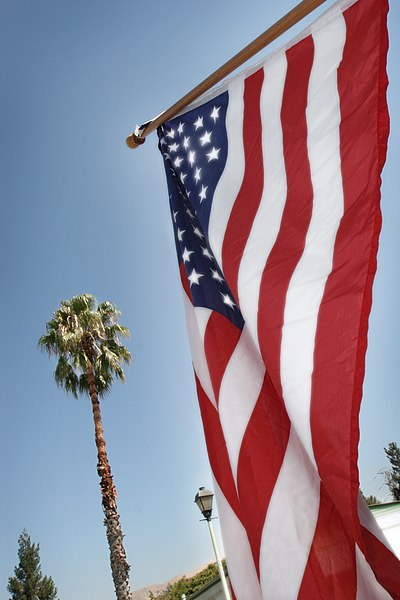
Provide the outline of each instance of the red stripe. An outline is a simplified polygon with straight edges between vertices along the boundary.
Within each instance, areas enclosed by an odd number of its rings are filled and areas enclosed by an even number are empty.
[[[244,94],[243,138],[245,162],[245,171],[243,181],[228,222],[222,249],[222,268],[228,284],[237,304],[239,305],[237,283],[239,267],[243,253],[261,198],[263,186],[262,127],[261,123],[260,98],[265,72],[261,69],[245,80]]]
[[[286,204],[283,212],[280,231],[267,261],[261,281],[259,302],[258,328],[261,351],[266,366],[276,390],[281,395],[280,364],[281,331],[283,322],[286,294],[291,277],[304,249],[306,235],[311,217],[313,194],[307,148],[307,132],[306,113],[308,85],[314,54],[313,40],[310,36],[287,51],[287,72],[282,102],[281,115],[285,164],[287,181],[287,195]]]
[[[368,561],[373,567],[375,575],[380,582],[390,593],[394,600],[400,600],[400,574],[399,561],[390,550],[367,529],[362,526],[362,533],[366,548]]]
[[[219,392],[222,378],[228,363],[241,335],[241,331],[235,326],[224,316],[213,311],[208,321],[204,339],[204,346],[207,363],[215,396],[217,403],[219,402]]]
[[[225,440],[219,418],[219,414],[207,396],[195,373],[197,391],[205,435],[208,454],[211,468],[221,490],[228,502],[231,508],[239,519],[241,519],[241,514],[235,484],[233,477],[228,454]]]
[[[357,580],[355,566],[355,548],[353,540],[347,534],[340,519],[339,514],[325,490],[321,486],[320,491],[320,503],[318,521],[309,557],[298,596],[298,600],[309,600],[315,598],[345,600],[355,600],[357,591]]]
[[[242,510],[243,520],[249,539],[255,564],[259,576],[259,558],[262,532],[268,507],[284,457],[290,432],[290,424],[286,411],[269,378],[267,373],[261,391],[244,436],[239,457],[237,479],[240,505]]]

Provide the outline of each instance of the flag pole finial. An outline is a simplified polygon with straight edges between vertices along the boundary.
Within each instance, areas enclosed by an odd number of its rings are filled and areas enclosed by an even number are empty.
[[[135,134],[136,133],[131,133],[126,139],[126,143],[129,148],[134,149],[138,148],[141,145],[146,141],[146,137],[141,137]]]
[[[148,122],[140,127],[139,125],[136,125],[134,132],[129,135],[126,139],[126,143],[129,148],[134,149],[138,148],[140,145],[144,144],[144,143],[147,137],[143,136],[143,132],[148,124]]]

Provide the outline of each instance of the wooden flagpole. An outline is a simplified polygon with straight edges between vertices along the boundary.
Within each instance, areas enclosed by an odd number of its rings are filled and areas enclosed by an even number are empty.
[[[128,146],[133,149],[141,145],[145,142],[145,138],[160,125],[172,118],[184,108],[227,76],[249,59],[293,26],[327,0],[302,0],[300,3],[253,41],[179,100],[153,120],[146,124],[139,133],[133,133],[127,137],[126,142]]]

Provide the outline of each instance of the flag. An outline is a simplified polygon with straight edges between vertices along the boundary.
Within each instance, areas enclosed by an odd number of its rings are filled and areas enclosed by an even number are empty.
[[[359,423],[368,324],[380,226],[380,174],[385,160],[389,123],[386,101],[387,0],[340,0],[293,42],[207,94],[157,130],[165,165],[173,225],[197,390],[216,495],[233,596],[238,600],[351,600],[400,599],[400,564],[359,494],[358,457]]]

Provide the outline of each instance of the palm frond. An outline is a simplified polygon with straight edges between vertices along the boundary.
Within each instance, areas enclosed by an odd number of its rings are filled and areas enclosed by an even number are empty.
[[[121,345],[118,340],[111,339],[103,342],[101,347],[104,352],[110,351],[116,358],[119,364],[120,362],[130,365],[131,361],[131,355],[129,351],[126,346]]]
[[[114,371],[116,379],[118,379],[123,383],[125,383],[125,375],[123,369],[119,366],[117,366]]]
[[[42,351],[46,351],[49,355],[53,354],[57,355],[64,351],[64,341],[62,336],[55,330],[49,330],[48,333],[40,337],[38,341],[38,346]]]
[[[101,316],[104,325],[110,325],[116,322],[121,314],[119,310],[115,305],[108,301],[103,301],[105,302],[100,303],[97,310]]]
[[[84,351],[84,350],[80,349],[76,352],[75,352],[71,358],[71,362],[74,368],[79,371],[80,369],[84,374],[86,370],[89,362],[89,360]]]
[[[90,390],[89,389],[89,385],[88,385],[86,373],[84,373],[80,375],[78,383],[78,388],[80,393],[83,394],[89,394]]]
[[[73,394],[77,399],[78,382],[78,378],[72,367],[65,356],[61,355],[59,359],[54,373],[54,377],[57,385],[65,389],[67,393],[69,392]]]
[[[73,312],[77,315],[79,315],[83,312],[88,311],[94,311],[96,307],[97,302],[94,296],[90,294],[83,294],[72,297],[70,300],[64,302],[65,304],[70,307]]]
[[[128,328],[124,326],[117,323],[113,324],[105,327],[105,334],[107,339],[114,339],[118,340],[118,336],[120,335],[125,338],[129,338],[130,336],[130,332]]]
[[[81,294],[61,302],[59,307],[53,314],[52,318],[46,325],[46,334],[40,337],[38,341],[38,347],[50,355],[55,355],[59,357],[54,375],[57,384],[76,397],[78,393],[89,393],[89,387],[87,382],[86,371],[89,364],[89,359],[94,362],[93,366],[96,385],[99,395],[107,394],[114,380],[126,381],[121,364],[130,364],[131,356],[129,350],[121,344],[119,337],[129,337],[129,329],[117,322],[121,313],[115,305],[107,301],[98,304],[94,296],[90,294]]]
[[[88,311],[82,311],[79,316],[79,321],[82,327],[86,331],[91,331],[94,336],[100,338],[104,337],[104,325],[102,321],[101,316],[99,313],[87,310]]]

